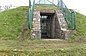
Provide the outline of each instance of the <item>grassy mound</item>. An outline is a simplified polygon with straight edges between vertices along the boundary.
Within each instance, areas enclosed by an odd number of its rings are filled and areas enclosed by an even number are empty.
[[[21,27],[22,25],[25,21],[26,20],[25,17],[27,17],[28,13],[27,15],[28,7],[18,7],[18,8],[5,11],[1,13],[0,14],[0,39],[16,39],[19,35],[19,34],[21,31]],[[72,39],[74,39],[74,40],[79,38],[82,37],[86,36],[86,16],[82,15],[78,13],[76,13],[76,17],[77,17],[76,21],[76,25],[77,27],[76,31],[73,36]],[[43,6],[39,6],[35,9],[41,9],[41,10],[46,8],[45,5]],[[54,8],[56,7],[51,7],[51,9]],[[43,7],[44,7],[44,8],[43,9]],[[48,7],[47,6],[47,8],[48,8]]]
[[[0,39],[16,39],[18,36],[21,30],[21,27],[22,25],[25,21],[25,17],[27,16],[27,12],[28,8],[26,7],[18,7],[18,8],[5,11],[0,13]]]
[[[70,42],[63,40],[65,41],[46,41],[42,40],[44,41],[40,40],[28,40],[24,42],[20,42],[16,40],[0,40],[0,55],[2,56],[6,55],[4,56],[8,55],[6,56],[14,56],[12,55],[17,56],[86,56],[86,41],[84,42],[76,42],[72,43],[74,42]],[[0,14],[0,39],[17,39],[17,36],[18,38],[20,31],[21,33],[21,28],[22,24],[27,20],[25,19],[27,15],[28,7],[18,7],[18,8],[10,10],[5,11],[1,13]],[[76,21],[77,26],[76,31],[73,36],[71,40],[73,40],[84,37],[85,39],[86,33],[86,16],[82,15],[78,13],[76,14],[77,18]]]
[[[82,15],[83,14],[76,13],[76,31],[72,37],[72,40],[85,39],[86,41],[85,37],[86,39],[86,16]]]

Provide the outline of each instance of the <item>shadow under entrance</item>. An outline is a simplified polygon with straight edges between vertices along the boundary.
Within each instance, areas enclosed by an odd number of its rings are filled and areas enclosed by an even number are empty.
[[[45,13],[47,12],[43,13],[41,11],[40,15],[41,15],[40,21],[41,19],[40,24],[41,22],[41,38],[44,39],[53,39],[54,31],[55,28],[53,27],[55,19],[55,13]]]

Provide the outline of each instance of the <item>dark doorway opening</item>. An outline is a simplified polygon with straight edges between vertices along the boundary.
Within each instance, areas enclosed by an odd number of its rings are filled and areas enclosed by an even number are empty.
[[[42,12],[44,13],[41,12],[40,14],[41,16],[40,21],[41,19],[40,23],[41,21],[41,38],[44,39],[53,39],[53,35],[54,27],[53,27],[55,19],[55,13],[48,13],[44,12],[46,13]]]

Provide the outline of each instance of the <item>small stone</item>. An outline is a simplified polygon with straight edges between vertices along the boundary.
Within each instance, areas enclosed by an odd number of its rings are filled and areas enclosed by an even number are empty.
[[[33,33],[32,35],[34,36],[37,35]]]
[[[65,49],[60,49],[63,51]]]
[[[36,20],[36,18],[33,18],[33,20]]]
[[[17,49],[14,49],[14,51],[17,51]]]

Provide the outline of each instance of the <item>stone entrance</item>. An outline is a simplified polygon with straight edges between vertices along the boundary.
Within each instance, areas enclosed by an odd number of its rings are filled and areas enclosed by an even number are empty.
[[[66,21],[65,20],[63,15],[60,10],[56,11],[52,10],[44,10],[42,11],[34,11],[33,24],[32,33],[32,37],[34,38],[38,38],[42,39],[40,38],[49,39],[55,39],[59,38],[63,39],[68,38],[69,34],[68,36],[69,32]]]

